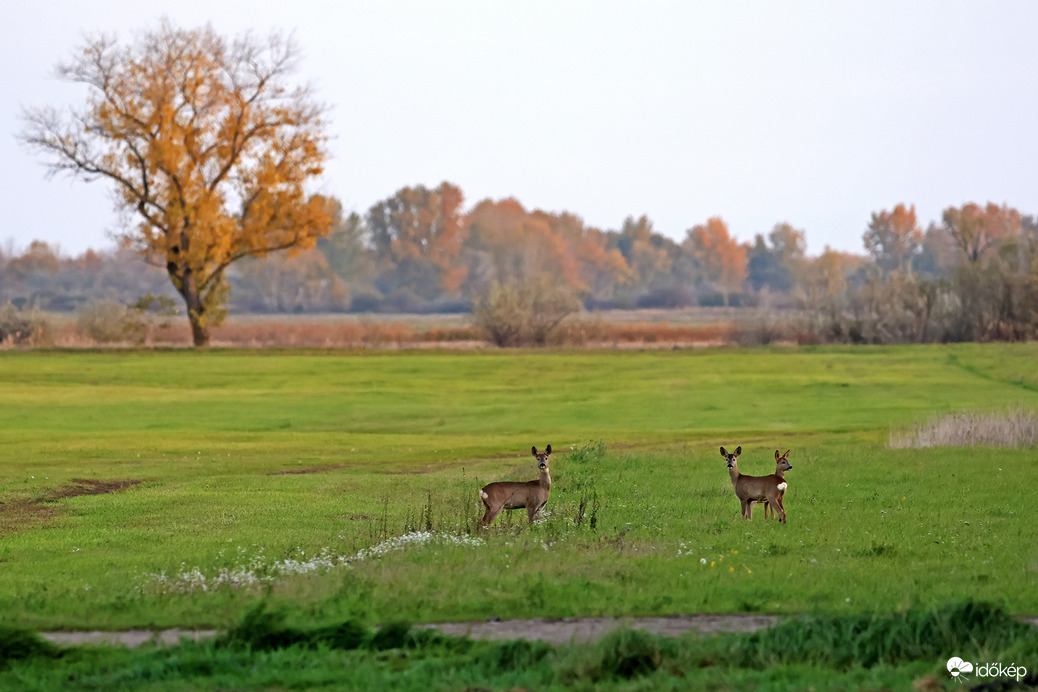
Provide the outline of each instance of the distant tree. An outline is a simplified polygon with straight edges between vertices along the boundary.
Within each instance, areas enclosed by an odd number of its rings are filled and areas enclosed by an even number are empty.
[[[848,338],[847,322],[845,312],[850,303],[852,291],[850,277],[861,268],[865,261],[864,258],[834,250],[827,246],[820,256],[807,262],[802,280],[799,285],[802,301],[812,323],[812,329],[820,332],[826,340],[840,341]]]
[[[211,327],[223,319],[227,292],[226,271],[231,264],[246,257],[262,257],[274,251],[310,248],[330,228],[326,200],[306,195],[305,184],[322,172],[326,154],[324,109],[305,87],[291,87],[287,80],[299,54],[292,41],[275,33],[264,43],[247,35],[228,42],[209,27],[187,31],[164,20],[156,30],[142,33],[133,44],[123,46],[107,35],[89,39],[56,73],[61,78],[90,88],[86,104],[65,114],[53,108],[26,109],[22,141],[48,158],[51,173],[65,173],[87,180],[106,179],[114,185],[116,206],[138,222],[121,236],[124,242],[163,267],[185,303],[195,346],[208,345]]]
[[[425,299],[432,299],[443,293],[454,294],[464,282],[467,272],[461,256],[465,233],[462,211],[463,195],[459,187],[444,181],[437,188],[431,189],[421,185],[399,189],[393,196],[372,205],[367,216],[367,224],[380,268],[382,288],[387,293],[397,288],[406,288]]]
[[[791,291],[803,269],[806,253],[806,239],[803,231],[795,229],[788,223],[775,224],[766,241],[760,233],[755,236],[754,245],[747,250],[747,278],[754,290],[760,290],[766,287],[771,290],[783,292]]]
[[[684,244],[690,254],[698,263],[705,276],[720,288],[724,296],[724,304],[728,305],[730,293],[740,290],[747,276],[747,247],[730,236],[727,226],[720,217],[712,217],[704,224],[697,225],[688,230]]]
[[[609,294],[617,281],[623,281],[627,275],[627,265],[619,252],[608,246],[606,235],[596,229],[588,228],[580,217],[573,214],[526,210],[516,199],[507,199],[498,201],[485,200],[477,204],[467,216],[468,231],[464,250],[469,274],[466,289],[473,298],[483,298],[493,284],[505,286],[524,282],[546,274],[567,290],[578,296]]]
[[[330,209],[331,219],[331,232],[318,240],[317,247],[326,257],[329,269],[348,285],[360,287],[370,287],[377,276],[374,253],[367,243],[369,232],[362,217],[354,211],[344,218],[341,204],[336,199]]]
[[[913,257],[919,252],[923,239],[923,234],[918,225],[914,205],[906,208],[904,204],[898,204],[890,211],[872,212],[870,224],[862,237],[866,249],[872,256],[877,266],[886,273],[896,270],[911,274]]]
[[[652,222],[646,215],[635,218],[630,216],[625,219],[616,242],[617,247],[629,268],[633,285],[643,290],[661,287],[672,283],[672,274],[678,249],[672,241],[655,232]]]
[[[52,275],[61,270],[61,261],[59,255],[48,243],[37,240],[33,240],[26,251],[21,255],[10,259],[6,269],[14,276],[24,278],[35,274]]]
[[[1021,229],[1021,216],[1017,211],[1004,205],[1000,206],[990,203],[983,208],[972,202],[958,208],[949,206],[941,215],[945,228],[957,247],[961,250],[966,261],[974,264],[980,262],[987,252],[993,248],[1002,240],[1019,234]]]
[[[948,230],[943,225],[931,222],[923,234],[919,253],[913,258],[913,266],[914,272],[931,278],[950,277],[955,269],[963,260],[962,254]]]

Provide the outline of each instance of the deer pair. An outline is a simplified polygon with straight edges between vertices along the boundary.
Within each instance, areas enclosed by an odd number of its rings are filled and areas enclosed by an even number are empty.
[[[788,460],[789,449],[782,456],[775,450],[776,470],[774,474],[767,476],[745,476],[738,471],[737,459],[741,452],[741,445],[732,453],[728,453],[723,446],[719,451],[726,460],[733,487],[742,507],[742,516],[746,519],[751,519],[753,502],[765,502],[765,518],[768,518],[769,508],[774,516],[777,509],[780,522],[786,524],[786,514],[782,502],[785,491],[788,485],[784,478],[784,472],[793,468]]]
[[[551,484],[548,463],[548,459],[551,453],[550,443],[543,452],[538,452],[536,446],[532,446],[532,454],[536,458],[539,470],[539,476],[537,480],[525,482],[493,482],[480,489],[480,498],[486,509],[481,523],[485,527],[489,525],[503,509],[513,509],[526,508],[531,525],[537,513],[548,502]]]

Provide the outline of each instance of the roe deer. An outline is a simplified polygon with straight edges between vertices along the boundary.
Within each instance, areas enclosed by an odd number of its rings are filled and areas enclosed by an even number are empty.
[[[548,458],[552,452],[550,443],[540,454],[534,445],[531,452],[537,460],[540,472],[537,480],[525,482],[493,482],[480,489],[480,498],[486,509],[482,519],[482,526],[487,527],[503,509],[526,508],[531,525],[536,514],[548,502],[551,483],[548,465]]]
[[[783,482],[779,486],[778,500],[781,505],[785,490],[788,486],[784,479],[784,472],[793,468],[788,459],[790,449],[780,456],[779,450],[775,450],[776,466],[775,476],[781,478]],[[772,517],[776,514],[769,501],[764,500],[764,510],[765,518],[769,518],[769,510]]]
[[[784,479],[784,471],[793,468],[789,463],[786,455],[780,456],[776,449],[776,474],[765,476],[745,476],[740,473],[737,466],[737,459],[741,452],[741,445],[733,453],[729,453],[721,446],[720,453],[726,460],[733,487],[742,507],[742,515],[746,520],[751,519],[753,502],[767,502],[773,512],[777,509],[780,523],[786,523],[786,514],[782,502],[784,492],[788,485]],[[765,511],[767,517],[767,507]]]

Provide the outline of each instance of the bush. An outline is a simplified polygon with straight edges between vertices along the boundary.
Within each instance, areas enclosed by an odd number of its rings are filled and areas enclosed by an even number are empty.
[[[53,343],[55,330],[54,325],[37,309],[20,310],[9,302],[0,306],[0,344],[11,343],[16,345],[41,346]]]
[[[148,323],[140,310],[129,308],[117,302],[105,300],[91,303],[79,312],[76,324],[77,331],[98,343],[121,343],[142,344],[146,340],[148,332]]]
[[[473,320],[491,342],[502,347],[539,346],[557,344],[559,328],[565,318],[578,311],[579,303],[572,293],[554,284],[552,277],[542,276],[534,279],[503,285],[495,284],[484,299],[478,300],[473,307]]]

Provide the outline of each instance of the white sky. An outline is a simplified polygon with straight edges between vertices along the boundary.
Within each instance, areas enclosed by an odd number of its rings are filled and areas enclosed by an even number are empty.
[[[656,230],[680,241],[689,227],[720,215],[739,240],[750,241],[783,220],[806,232],[810,255],[832,248],[863,254],[861,238],[872,212],[913,203],[924,227],[948,206],[992,201],[1038,215],[1038,2],[933,0],[788,2],[775,0],[697,2],[522,0],[272,1],[0,0],[0,151],[3,199],[0,244],[19,251],[35,238],[57,245],[67,254],[113,247],[108,234],[117,222],[107,185],[46,177],[42,162],[17,142],[21,106],[72,103],[85,96],[80,87],[53,79],[53,68],[82,43],[83,33],[116,32],[122,40],[166,17],[191,29],[210,21],[220,34],[292,30],[304,54],[297,80],[311,82],[331,111],[332,154],[321,188],[360,214],[405,185],[456,183],[466,195],[466,209],[486,198],[516,197],[526,208],[572,212],[599,229],[618,229],[626,216],[648,215]]]

